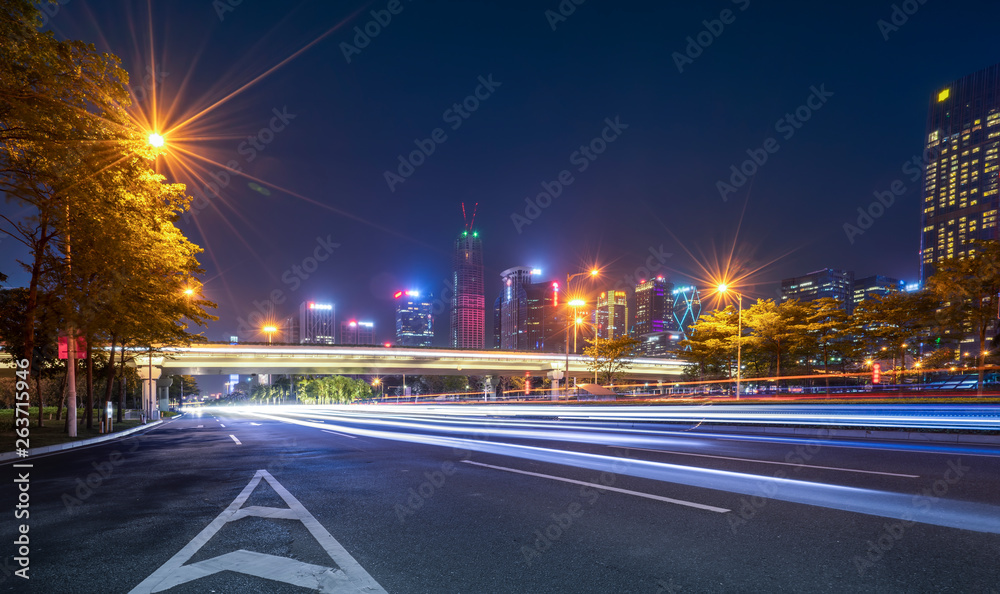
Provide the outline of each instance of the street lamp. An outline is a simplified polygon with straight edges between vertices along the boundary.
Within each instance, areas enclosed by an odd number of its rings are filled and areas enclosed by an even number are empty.
[[[738,400],[740,396],[741,366],[741,349],[742,327],[741,323],[742,313],[742,294],[728,287],[724,282],[718,285],[717,289],[720,294],[725,294],[731,291],[735,294],[738,300],[738,321],[737,344],[737,364],[736,387],[736,399]]]
[[[268,338],[268,344],[270,345],[272,341],[272,337],[273,333],[277,331],[276,327],[272,325],[267,325],[269,326],[264,326],[262,330],[267,334]]]
[[[569,295],[570,287],[570,282],[575,278],[583,276],[589,276],[595,279],[600,273],[599,268],[592,268],[591,270],[573,274],[567,274],[566,290]],[[574,355],[576,351],[576,330],[577,308],[586,305],[584,301],[577,299],[567,302],[567,305],[573,307],[573,321],[572,325],[574,329]],[[566,326],[566,355],[564,376],[567,398],[569,394],[568,390],[569,370],[569,333],[570,325]]]

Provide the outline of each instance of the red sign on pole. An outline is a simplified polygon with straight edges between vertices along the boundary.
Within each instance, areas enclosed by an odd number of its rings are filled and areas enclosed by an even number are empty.
[[[76,336],[76,350],[74,354],[74,359],[82,359],[86,357],[87,344],[84,336]],[[63,335],[58,337],[58,359],[68,359],[68,343],[67,336]]]
[[[874,363],[872,367],[872,383],[876,384],[880,383],[881,369],[881,365],[878,363]]]

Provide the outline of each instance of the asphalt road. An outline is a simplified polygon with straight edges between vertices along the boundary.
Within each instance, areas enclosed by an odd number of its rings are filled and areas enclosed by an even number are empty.
[[[263,410],[259,414],[219,410],[181,417],[139,435],[108,444],[28,459],[29,470],[5,464],[0,498],[12,511],[18,499],[18,473],[29,472],[29,519],[6,518],[0,591],[93,592],[167,591],[172,592],[393,592],[1000,592],[1000,447],[795,438],[720,433],[694,426],[682,432],[593,421],[441,414],[427,408],[352,407],[344,409]],[[13,575],[19,524],[29,524],[30,581]]]

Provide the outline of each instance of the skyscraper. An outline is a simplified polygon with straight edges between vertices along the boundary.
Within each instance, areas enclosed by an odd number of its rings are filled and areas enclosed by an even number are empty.
[[[959,79],[935,91],[931,97],[927,123],[923,159],[926,163],[923,183],[921,251],[921,280],[925,281],[933,273],[934,265],[945,258],[970,256],[975,249],[968,245],[973,240],[998,239],[998,150],[1000,146],[1000,63]]]
[[[792,299],[796,299],[800,301],[810,301],[830,297],[838,299],[842,302],[845,310],[849,313],[853,310],[853,272],[826,268],[800,277],[783,279],[781,287],[781,298],[782,302]]]
[[[406,291],[397,291],[394,295],[396,302],[395,322],[396,326],[396,345],[401,346],[415,346],[428,347],[432,345],[434,335],[432,310],[433,306],[430,296],[422,297],[420,291],[408,290]]]
[[[375,341],[374,336],[374,326],[373,322],[365,322],[354,320],[341,322],[341,344],[348,345],[373,345]]]
[[[697,322],[700,316],[701,310],[700,294],[697,288],[688,286],[689,287],[678,287],[672,291],[673,301],[673,315],[677,330],[681,336],[680,340],[685,340],[690,338],[690,330]]]
[[[525,339],[524,344],[525,350],[535,350],[551,352],[562,352],[566,345],[564,341],[567,323],[565,319],[568,309],[559,302],[559,286],[557,282],[539,282],[523,285],[526,299]]]
[[[595,321],[598,337],[603,339],[618,338],[628,333],[628,316],[627,295],[625,291],[612,290],[606,292],[602,292],[598,298],[595,313]]]
[[[532,282],[532,269],[528,267],[514,267],[501,272],[500,319],[500,343],[499,348],[503,350],[528,350],[527,321],[527,296],[524,287]]]
[[[852,300],[854,306],[867,299],[877,296],[885,296],[894,292],[903,292],[905,289],[905,283],[900,280],[880,275],[875,275],[855,280],[853,284],[853,295]]]
[[[323,304],[311,302],[303,302],[300,306],[299,319],[299,332],[301,343],[306,344],[335,344],[335,313],[333,304]]]
[[[635,323],[633,333],[638,336],[655,332],[661,332],[675,329],[672,313],[672,295],[673,285],[662,276],[642,281],[635,287]]]
[[[453,258],[453,280],[454,304],[451,314],[451,345],[456,348],[483,349],[485,337],[485,316],[484,273],[482,251],[482,244],[477,231],[467,227],[456,240]]]

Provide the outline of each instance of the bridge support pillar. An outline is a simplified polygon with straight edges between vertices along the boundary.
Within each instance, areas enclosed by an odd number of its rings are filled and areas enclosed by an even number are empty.
[[[147,420],[151,421],[160,419],[158,400],[156,388],[162,373],[161,365],[164,357],[145,355],[136,356],[135,364],[142,386],[142,412]]]

